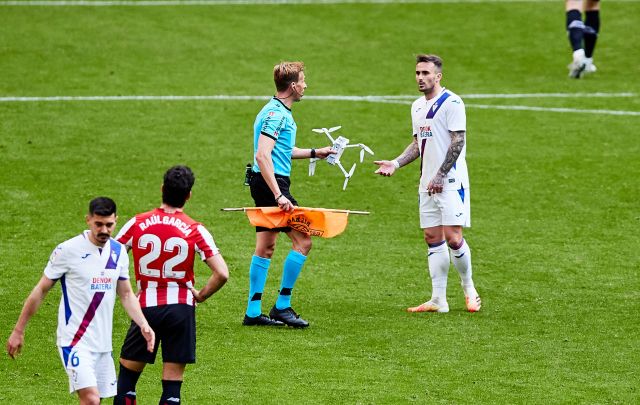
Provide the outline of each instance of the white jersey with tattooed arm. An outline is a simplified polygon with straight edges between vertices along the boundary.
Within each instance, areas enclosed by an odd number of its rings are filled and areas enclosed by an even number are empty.
[[[423,96],[413,102],[411,112],[412,116],[413,134],[417,140],[420,153],[421,167],[420,192],[426,192],[428,185],[440,168],[444,161],[451,142],[450,131],[466,131],[466,117],[464,103],[455,93],[443,88],[441,92],[429,101]],[[465,157],[466,153],[466,142],[456,162],[448,173],[444,181],[444,190],[468,190],[469,182]]]

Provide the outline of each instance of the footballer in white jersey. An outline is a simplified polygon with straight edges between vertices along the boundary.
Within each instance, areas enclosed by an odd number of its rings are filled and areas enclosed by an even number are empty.
[[[52,280],[59,280],[62,291],[58,314],[57,345],[64,348],[83,347],[95,352],[112,352],[113,307],[115,303],[117,280],[129,280],[128,268],[129,259],[124,246],[112,238],[101,248],[89,241],[88,230],[75,237],[62,243],[54,250],[44,271],[45,276]]]
[[[148,344],[148,351],[153,349],[155,336],[144,317],[129,281],[128,268],[129,260],[124,246],[111,237],[117,220],[115,201],[105,197],[98,197],[90,202],[86,219],[89,229],[81,234],[58,245],[51,255],[42,277],[25,302],[19,318],[7,342],[7,353],[14,359],[24,345],[24,332],[29,319],[34,315],[48,292],[59,279],[62,291],[58,314],[57,343],[63,366],[68,375],[70,392],[78,392],[80,403],[98,403],[99,399],[115,395],[117,382],[112,355],[112,331],[113,311],[116,293],[121,299],[122,305],[133,320],[140,325]]]
[[[419,211],[420,223],[428,249],[428,266],[432,284],[431,299],[418,306],[408,308],[408,312],[436,312],[445,313],[449,311],[446,293],[448,271],[451,261],[459,272],[468,312],[480,311],[481,302],[472,279],[471,252],[462,234],[462,228],[470,226],[470,203],[469,180],[466,161],[466,118],[464,104],[459,96],[441,86],[442,72],[442,59],[435,55],[421,55],[416,56],[416,81],[420,92],[425,94],[413,103],[411,109],[413,140],[395,160],[384,160],[373,162],[379,166],[375,173],[385,176],[392,176],[396,170],[420,158]]]

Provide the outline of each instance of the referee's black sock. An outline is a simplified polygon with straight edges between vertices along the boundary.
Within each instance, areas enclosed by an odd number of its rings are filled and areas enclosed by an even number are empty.
[[[141,373],[129,369],[120,364],[120,369],[117,384],[117,394],[114,398],[114,405],[136,405],[136,385]]]
[[[582,43],[584,31],[584,24],[582,20],[581,11],[573,9],[566,12],[566,25],[570,42],[572,47],[573,51],[584,48]]]
[[[163,392],[160,400],[159,405],[175,405],[180,404],[180,393],[182,381],[172,380],[162,380]]]

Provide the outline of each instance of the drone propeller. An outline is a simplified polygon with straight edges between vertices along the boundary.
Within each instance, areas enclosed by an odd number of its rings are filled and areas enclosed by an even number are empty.
[[[353,174],[355,170],[356,166],[356,164],[354,163],[348,174],[345,175],[345,180],[343,186],[343,190],[346,190],[347,185],[349,180]]]
[[[363,149],[361,149],[360,154],[360,162],[362,163],[364,159],[365,150]]]
[[[374,152],[367,146],[363,144],[360,144],[360,145],[363,149],[363,150],[372,155],[374,155]]]
[[[320,133],[324,133],[326,129],[327,128],[315,128],[317,129],[312,129],[313,132]]]
[[[330,132],[330,133],[335,131],[341,128],[341,126],[337,126],[333,127],[332,126],[329,130],[328,128],[328,132]]]
[[[309,164],[309,176],[313,176],[315,173],[315,169],[317,160],[320,160],[316,158],[311,158]]]

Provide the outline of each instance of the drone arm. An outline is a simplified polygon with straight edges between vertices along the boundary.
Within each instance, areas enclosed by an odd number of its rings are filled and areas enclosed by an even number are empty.
[[[337,165],[341,170],[345,176],[345,177],[349,177],[349,174],[344,168],[340,162],[336,162]]]

